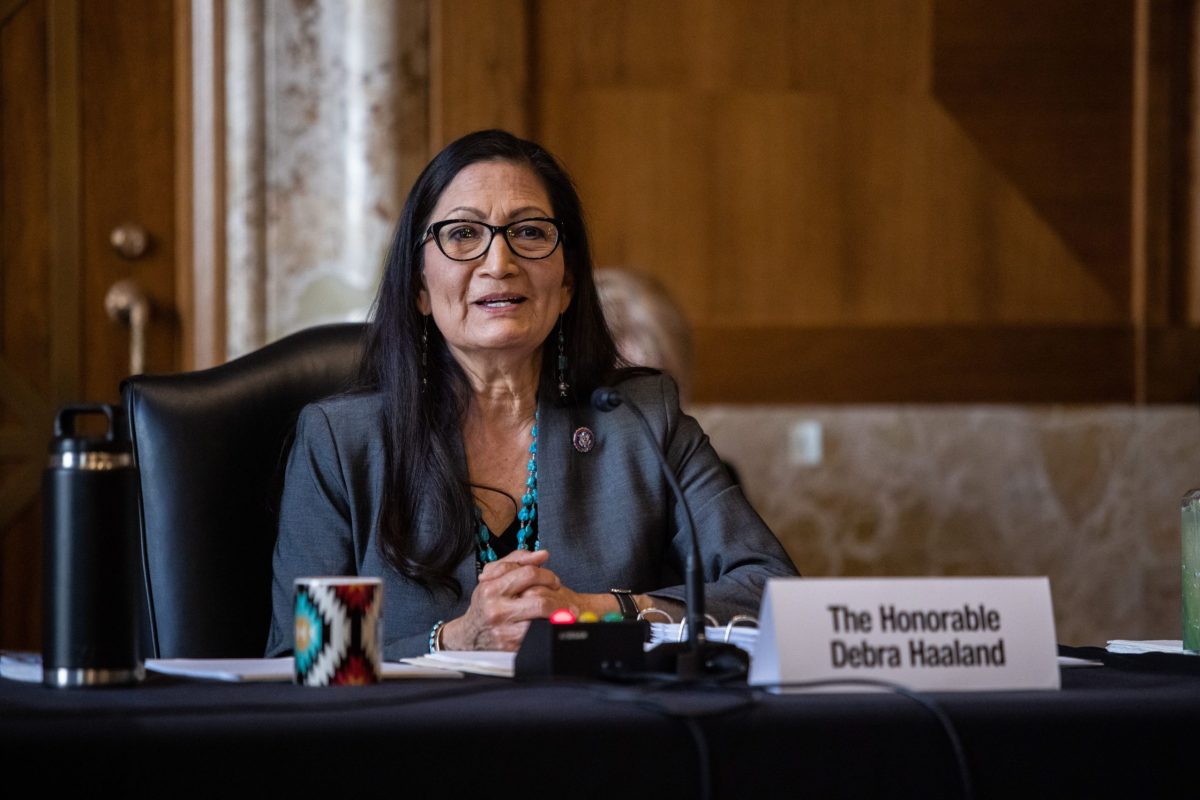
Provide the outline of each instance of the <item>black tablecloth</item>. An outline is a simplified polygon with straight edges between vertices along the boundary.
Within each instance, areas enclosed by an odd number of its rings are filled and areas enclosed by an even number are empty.
[[[477,792],[622,798],[700,795],[709,786],[715,797],[964,796],[951,739],[933,712],[911,698],[887,693],[828,693],[778,696],[744,688],[659,688],[586,682],[524,683],[492,679],[390,681],[379,686],[314,689],[282,684],[229,684],[153,676],[139,687],[59,691],[0,679],[0,765],[9,784],[24,776],[44,790],[109,787],[139,791],[282,791],[311,797],[329,791],[438,792],[452,797]],[[974,796],[983,798],[1105,795],[1164,796],[1192,772],[1200,717],[1200,677],[1087,667],[1063,670],[1062,691],[928,694],[960,739]]]

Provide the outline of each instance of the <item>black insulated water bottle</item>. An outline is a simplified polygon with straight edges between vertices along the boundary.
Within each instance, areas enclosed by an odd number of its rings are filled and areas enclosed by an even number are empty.
[[[138,597],[140,571],[137,478],[124,409],[110,405],[73,405],[62,408],[57,415],[43,482],[44,524],[44,580],[43,681],[47,686],[66,687],[137,683],[145,676],[139,650]],[[77,423],[89,416],[97,423],[102,415],[107,429],[96,436],[77,433]]]

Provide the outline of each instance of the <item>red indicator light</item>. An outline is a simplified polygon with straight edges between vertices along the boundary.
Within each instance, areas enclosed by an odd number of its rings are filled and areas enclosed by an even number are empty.
[[[552,613],[549,619],[554,624],[573,624],[576,620],[575,616],[570,610],[563,608],[565,609],[559,609]]]

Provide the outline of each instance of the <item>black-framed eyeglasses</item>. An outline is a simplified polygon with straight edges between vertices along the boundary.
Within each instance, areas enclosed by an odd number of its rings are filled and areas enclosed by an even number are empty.
[[[436,242],[439,249],[446,257],[456,261],[471,261],[484,255],[489,249],[496,234],[503,234],[503,238],[513,255],[528,259],[544,259],[553,254],[562,240],[562,222],[554,218],[534,217],[519,220],[500,226],[494,226],[477,220],[453,219],[436,222],[429,226],[418,246],[422,246],[431,239]]]

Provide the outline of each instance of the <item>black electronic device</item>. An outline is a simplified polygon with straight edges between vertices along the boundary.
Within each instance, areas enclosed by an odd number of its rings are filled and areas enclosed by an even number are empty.
[[[627,677],[645,670],[644,646],[649,634],[649,625],[643,620],[600,622],[555,623],[545,618],[532,620],[515,658],[515,678],[532,679],[556,677],[605,678]]]
[[[689,506],[676,477],[665,457],[653,432],[641,411],[635,404],[626,402],[618,390],[610,387],[601,387],[593,391],[592,406],[602,412],[610,412],[623,405],[638,419],[665,478],[672,489],[686,521],[691,547],[686,560],[685,585],[687,612],[685,641],[676,643],[661,643],[645,653],[646,670],[653,673],[669,673],[684,681],[718,678],[736,678],[746,675],[749,667],[749,654],[735,645],[709,641],[705,635],[704,582],[698,543]]]

